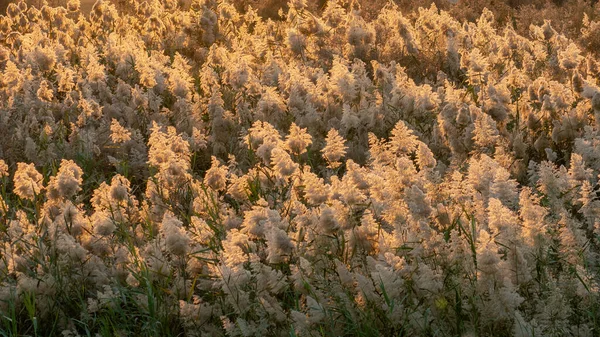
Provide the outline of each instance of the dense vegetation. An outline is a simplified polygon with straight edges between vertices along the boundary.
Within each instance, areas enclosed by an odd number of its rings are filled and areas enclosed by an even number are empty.
[[[58,7],[10,4],[0,23],[0,336],[181,336],[597,336],[600,332],[600,6],[578,0],[567,5],[574,20],[565,26],[550,20],[564,11],[552,3],[523,7],[519,14],[496,3],[494,12],[459,3],[417,8],[390,3],[371,10],[357,3],[332,0],[315,9],[302,0],[293,0],[272,21],[248,6],[241,9],[224,0],[196,0],[184,6],[172,0],[132,1],[122,10],[99,0],[88,15],[81,14],[79,0],[70,0]]]

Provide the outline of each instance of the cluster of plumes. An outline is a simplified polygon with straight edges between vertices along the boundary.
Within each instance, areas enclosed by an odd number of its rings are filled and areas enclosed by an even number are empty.
[[[494,14],[487,10],[474,22],[459,22],[434,6],[407,14],[391,3],[370,21],[344,1],[330,0],[320,16],[309,12],[306,1],[292,0],[283,21],[264,21],[252,9],[241,15],[229,1],[196,0],[185,10],[172,1],[133,2],[132,11],[119,14],[112,5],[98,1],[88,18],[78,14],[78,1],[69,1],[66,8],[10,6],[7,16],[0,16],[0,133],[0,211],[0,311],[14,311],[18,323],[32,324],[23,303],[35,296],[37,320],[54,323],[68,335],[103,330],[106,316],[138,335],[159,327],[187,335],[334,335],[374,333],[390,335],[597,335],[600,327],[594,317],[600,310],[600,197],[600,61],[584,51],[593,46],[599,21],[586,16],[580,42],[570,40],[547,23],[531,27],[528,38],[495,24]],[[131,327],[130,315],[150,321]]]

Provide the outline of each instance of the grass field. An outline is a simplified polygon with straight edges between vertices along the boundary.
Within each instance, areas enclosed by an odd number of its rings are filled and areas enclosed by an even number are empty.
[[[23,3],[9,4],[0,19],[0,336],[599,336],[600,324],[600,4],[581,0],[565,2],[432,1],[362,2],[336,0],[280,2],[197,0],[183,5],[174,0],[91,4],[73,0],[41,6]]]

